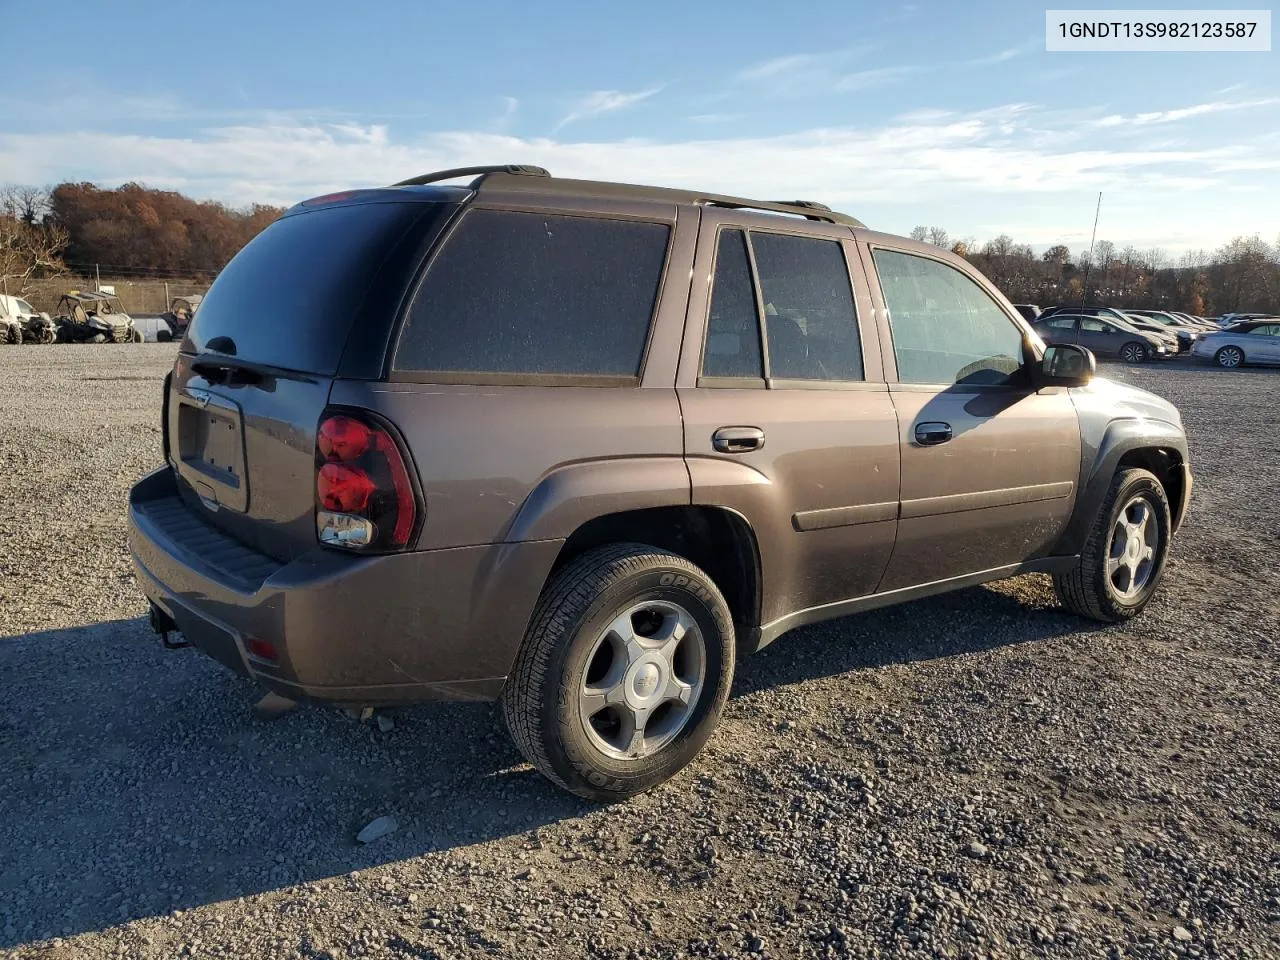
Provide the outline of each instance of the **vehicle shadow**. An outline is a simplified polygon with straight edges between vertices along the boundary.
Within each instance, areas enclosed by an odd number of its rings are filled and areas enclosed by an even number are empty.
[[[734,698],[779,685],[917,661],[936,660],[1103,628],[1051,605],[1032,603],[991,586],[979,586],[808,626],[783,635],[766,648],[739,661],[733,693]],[[1031,578],[1019,578],[1018,583],[1027,584]]]
[[[0,639],[0,671],[5,689],[0,704],[0,948],[99,929],[131,921],[522,833],[595,809],[554,787],[522,763],[490,704],[440,703],[394,711],[388,732],[329,709],[304,706],[274,721],[255,719],[250,709],[262,690],[193,651],[165,654],[140,618]],[[946,657],[1078,630],[1081,622],[994,591],[981,588],[797,630],[740,665],[734,695],[892,663]],[[400,829],[366,847],[355,842],[356,831],[384,814],[395,817]]]

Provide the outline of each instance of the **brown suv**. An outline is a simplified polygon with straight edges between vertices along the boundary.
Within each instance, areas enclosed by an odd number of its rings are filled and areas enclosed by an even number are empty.
[[[1031,571],[1050,572],[1065,606],[1103,621],[1137,614],[1155,591],[1192,486],[1179,412],[1155,395],[1092,378],[1093,356],[1078,346],[1045,347],[1001,294],[964,260],[923,244],[873,231],[816,203],[762,203],[690,191],[557,179],[532,166],[455,171],[304,201],[263,232],[224,269],[194,317],[164,388],[164,467],[137,483],[130,497],[130,545],[154,623],[281,694],[365,706],[435,697],[500,699],[511,734],[528,760],[560,786],[594,799],[628,796],[670,777],[697,754],[715,726],[732,684],[735,659],[804,624]],[[476,174],[466,188],[438,182]]]

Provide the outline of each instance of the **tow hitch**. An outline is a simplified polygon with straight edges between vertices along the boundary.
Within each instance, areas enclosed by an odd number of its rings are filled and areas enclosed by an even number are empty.
[[[154,632],[160,635],[163,647],[172,650],[181,649],[191,646],[189,642],[182,640],[171,641],[168,634],[178,632],[177,626],[173,619],[166,612],[152,602],[150,607],[149,622]]]

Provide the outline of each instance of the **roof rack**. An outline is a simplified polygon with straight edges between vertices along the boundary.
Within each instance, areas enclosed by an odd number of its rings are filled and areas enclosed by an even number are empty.
[[[494,173],[503,173],[520,176],[550,177],[549,172],[544,168],[532,165],[516,164],[507,164],[503,165],[486,165],[454,168],[418,176],[395,183],[393,186],[409,186],[422,185],[465,176],[479,176]]]
[[[757,201],[744,198],[679,189],[600,181],[591,181],[555,178],[543,167],[524,164],[461,167],[422,175],[399,182],[392,186],[415,186],[468,176],[478,177],[470,186],[478,191],[489,175],[510,175],[521,179],[503,183],[501,188],[560,193],[588,190],[594,195],[643,199],[661,199],[723,208],[757,210],[803,217],[807,219],[861,228],[866,227],[861,221],[814,201]]]

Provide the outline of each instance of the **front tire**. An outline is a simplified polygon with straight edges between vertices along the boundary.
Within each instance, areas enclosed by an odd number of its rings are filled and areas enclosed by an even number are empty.
[[[641,544],[619,544],[588,551],[557,572],[543,592],[501,699],[505,722],[518,749],[537,770],[562,788],[593,801],[616,801],[641,793],[674,776],[699,753],[716,726],[731,687],[735,657],[734,628],[728,606],[716,585],[702,570],[683,557]]]
[[[1103,622],[1114,623],[1130,619],[1140,613],[1154,594],[1163,575],[1172,529],[1171,514],[1167,497],[1158,479],[1149,471],[1133,468],[1117,472],[1077,564],[1070,571],[1052,575],[1055,594],[1062,605],[1076,614]]]
[[[1238,368],[1244,364],[1245,358],[1243,350],[1236,346],[1229,345],[1221,348],[1214,354],[1214,359],[1218,366],[1230,369]]]
[[[1130,342],[1122,346],[1119,352],[1120,359],[1129,364],[1133,365],[1145,363],[1148,358],[1148,353],[1146,347],[1142,344],[1135,342]]]

